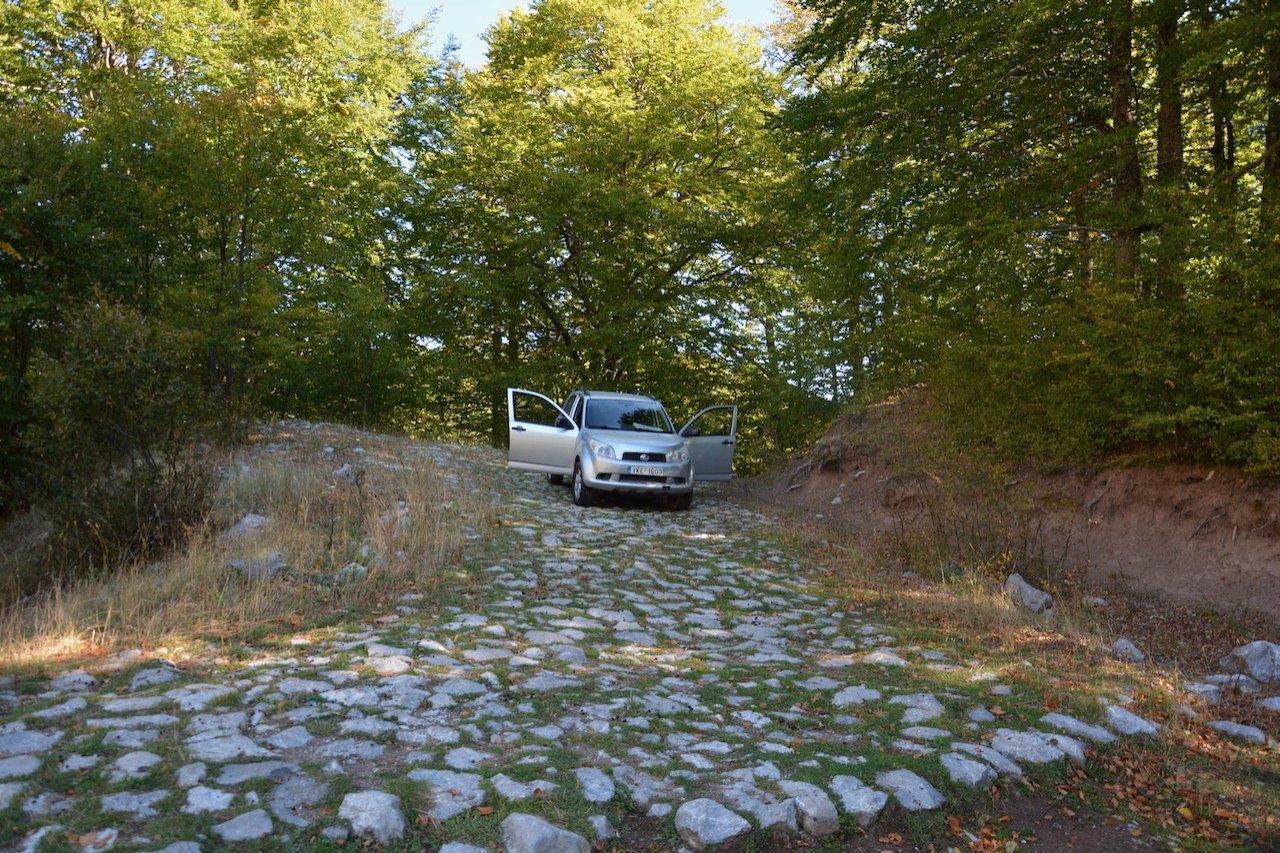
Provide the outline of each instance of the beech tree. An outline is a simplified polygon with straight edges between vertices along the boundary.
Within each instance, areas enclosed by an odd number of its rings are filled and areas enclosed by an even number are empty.
[[[489,433],[500,442],[506,429],[503,387],[525,381],[556,392],[577,383],[661,391],[675,410],[730,382],[742,365],[755,363],[765,340],[760,322],[761,263],[784,237],[772,196],[793,166],[766,125],[781,94],[777,78],[762,68],[759,48],[722,24],[718,5],[702,0],[627,1],[545,0],[499,21],[488,33],[489,64],[454,79],[456,107],[447,118],[449,132],[423,142],[414,153],[421,191],[411,215],[424,239],[414,292],[423,336],[435,339],[445,393],[458,377],[447,368],[460,362],[490,401]]]
[[[837,227],[815,253],[814,285],[863,333],[853,358],[883,384],[926,379],[958,425],[974,437],[997,442],[1007,451],[1084,456],[1136,440],[1166,442],[1276,470],[1280,454],[1279,366],[1268,354],[1280,326],[1280,254],[1274,210],[1276,89],[1272,69],[1280,28],[1274,4],[1119,0],[1074,0],[1061,4],[914,1],[895,5],[865,0],[807,0],[800,4],[815,23],[795,42],[795,91],[786,118],[803,155],[810,187],[797,214]]]

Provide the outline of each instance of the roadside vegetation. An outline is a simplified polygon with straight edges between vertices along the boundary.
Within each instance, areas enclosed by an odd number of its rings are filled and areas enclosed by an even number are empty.
[[[164,553],[83,574],[54,587],[15,600],[0,612],[0,656],[10,665],[44,665],[57,661],[91,660],[125,649],[196,657],[270,635],[326,625],[408,594],[431,599],[448,587],[461,562],[464,542],[489,515],[488,499],[450,480],[427,453],[406,439],[359,432],[345,428],[284,422],[255,432],[243,446],[200,460],[210,471],[208,500],[202,512],[184,525],[182,537]],[[25,574],[46,563],[53,524],[33,513],[11,522],[1,535],[18,546],[5,551],[2,568],[10,574]],[[258,528],[244,522],[255,517],[262,520]]]

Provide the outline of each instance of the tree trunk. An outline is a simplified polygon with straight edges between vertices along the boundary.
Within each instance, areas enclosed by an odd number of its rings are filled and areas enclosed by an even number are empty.
[[[1134,91],[1132,48],[1132,0],[1113,0],[1109,32],[1109,75],[1112,87],[1113,131],[1116,136],[1117,167],[1113,187],[1113,196],[1121,221],[1115,232],[1115,277],[1119,281],[1136,287],[1139,260],[1141,231],[1139,227],[1142,188],[1136,126],[1133,109]]]
[[[491,443],[493,447],[504,447],[508,439],[507,428],[508,424],[505,409],[506,402],[504,390],[496,380],[502,369],[502,361],[504,357],[502,332],[496,320],[491,327],[492,376],[489,381],[493,383],[490,392],[490,421]]]
[[[1156,15],[1157,79],[1159,103],[1157,139],[1157,182],[1172,186],[1181,183],[1185,175],[1183,127],[1182,60],[1179,44],[1179,21],[1182,11],[1182,0],[1157,0],[1155,8]]]
[[[1273,31],[1267,42],[1266,122],[1262,182],[1262,193],[1260,217],[1260,229],[1263,240],[1273,240],[1280,235],[1280,32]],[[1280,0],[1268,0],[1268,10],[1273,17],[1280,16]]]
[[[1180,299],[1184,293],[1181,271],[1184,262],[1182,227],[1185,223],[1177,197],[1179,188],[1185,183],[1182,75],[1183,62],[1179,42],[1179,22],[1183,9],[1183,0],[1157,0],[1155,5],[1156,25],[1156,59],[1158,96],[1157,155],[1157,181],[1164,190],[1163,206],[1164,210],[1156,289],[1160,297],[1173,300]]]

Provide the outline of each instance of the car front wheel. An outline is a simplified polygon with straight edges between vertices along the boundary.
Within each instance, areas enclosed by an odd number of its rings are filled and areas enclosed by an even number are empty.
[[[595,494],[593,490],[586,485],[580,463],[575,463],[572,482],[572,491],[574,503],[578,506],[583,507],[587,507],[592,506],[595,502]]]

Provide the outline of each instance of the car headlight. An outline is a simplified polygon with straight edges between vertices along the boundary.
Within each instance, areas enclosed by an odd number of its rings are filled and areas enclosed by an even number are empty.
[[[604,442],[594,439],[588,439],[588,446],[592,454],[598,457],[608,459],[616,459],[616,454],[614,448],[610,445]]]
[[[688,446],[681,446],[668,455],[668,461],[676,463],[683,463],[690,460]]]

